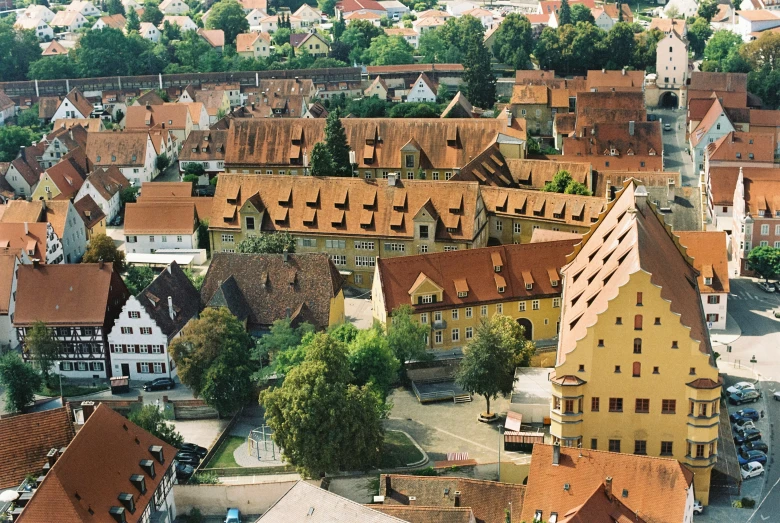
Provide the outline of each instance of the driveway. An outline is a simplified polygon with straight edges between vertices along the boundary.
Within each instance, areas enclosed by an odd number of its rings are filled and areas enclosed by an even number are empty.
[[[656,116],[662,121],[662,125],[669,123],[672,127],[672,131],[663,131],[664,161],[664,167],[666,171],[680,172],[683,186],[699,186],[698,176],[694,172],[691,156],[685,151],[688,145],[685,139],[686,133],[685,127],[686,115],[685,110],[665,109],[647,111]]]

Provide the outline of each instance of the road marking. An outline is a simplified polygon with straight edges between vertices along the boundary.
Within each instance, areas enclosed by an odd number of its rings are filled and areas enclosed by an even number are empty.
[[[761,515],[761,519],[764,521],[768,520],[769,519],[771,518],[768,516],[764,517],[766,516]]]
[[[745,523],[749,523],[758,512],[766,499],[768,498],[772,491],[780,482],[780,477],[772,486],[767,493],[763,498],[749,518]],[[762,520],[766,521],[766,519],[769,519],[769,516],[765,519],[763,515],[761,515]]]

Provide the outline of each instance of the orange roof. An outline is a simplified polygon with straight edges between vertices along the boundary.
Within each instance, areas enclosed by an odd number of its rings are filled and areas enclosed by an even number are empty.
[[[144,182],[141,187],[140,194],[141,198],[154,199],[176,197],[188,197],[192,196],[192,184],[188,182]]]
[[[150,140],[148,131],[130,130],[131,131],[90,133],[87,140],[87,155],[91,163],[96,166],[107,166],[114,165],[120,167],[126,167],[131,166],[140,167],[145,165],[147,144]],[[135,107],[128,107],[128,112]]]
[[[89,170],[88,161],[82,148],[78,147],[70,152],[61,159],[61,161],[46,170],[46,173],[60,191],[59,197],[68,198],[74,195],[78,192],[87,176]]]
[[[76,87],[66,95],[65,99],[71,103],[75,109],[77,109],[82,116],[89,117],[93,110],[93,106]],[[72,14],[78,14],[77,12]]]
[[[15,277],[15,270],[18,259],[16,253],[10,253],[0,252],[0,314],[8,314],[10,309],[10,305],[13,282]],[[2,472],[2,464],[0,464],[0,478],[4,478]],[[6,485],[0,481],[0,488],[5,488]],[[15,224],[0,224],[0,228],[10,225]]]
[[[69,199],[64,200],[51,200],[46,202],[45,209],[45,221],[51,224],[54,231],[60,238],[64,238],[65,234],[65,228],[67,224],[67,219],[68,213],[72,205],[73,205]]]
[[[633,121],[642,123],[646,121],[646,112],[643,92],[607,91],[583,92],[577,94],[577,101],[576,110],[577,116],[576,127],[578,131],[585,127],[590,127],[598,123],[628,122]]]
[[[19,255],[23,251],[30,259],[35,258],[45,264],[47,251],[47,223],[0,223],[0,252],[2,263],[2,269],[7,269],[7,263],[13,265],[13,261],[8,259],[9,254],[13,256]],[[0,285],[0,299],[5,303],[0,305],[0,313],[8,314],[8,300],[10,293],[4,295],[4,280]]]
[[[768,10],[764,9],[758,10],[750,10],[736,11],[736,15],[750,21],[775,21],[780,20],[780,17],[773,11]]]
[[[516,217],[531,216],[536,219],[583,227],[595,223],[601,212],[605,210],[606,202],[602,197],[586,196],[520,189],[514,189],[510,190],[499,187],[486,186],[481,189],[486,208],[491,213]]]
[[[719,99],[716,98],[703,118],[697,127],[690,136],[691,143],[695,146],[701,141],[711,128],[721,116],[725,115],[725,111]]]
[[[46,462],[48,452],[52,449],[60,449],[70,444],[74,436],[74,430],[68,409],[63,406],[52,410],[12,416],[0,419],[0,452],[4,457],[0,462],[0,488],[4,489],[17,487],[27,475],[39,473]]]
[[[176,202],[168,200],[161,201],[145,199],[141,202],[127,204],[125,210],[125,219],[124,232],[131,235],[152,234],[167,234],[190,235],[196,230],[198,218],[194,202]]]
[[[21,223],[28,222],[32,223],[37,222],[43,218],[45,202],[39,201],[12,200],[5,205],[5,209],[0,218],[0,222],[5,223]]]
[[[100,18],[106,25],[108,27],[121,30],[125,28],[127,22],[125,16],[121,14],[115,14],[113,15],[103,16]]]
[[[754,218],[767,215],[775,218],[780,212],[780,179],[776,178],[769,178],[765,176],[749,178],[745,175],[744,180],[745,208]]]
[[[242,33],[237,35],[236,44],[237,52],[243,52],[252,51],[251,47],[255,42],[256,40],[261,39],[270,44],[271,38],[270,34],[266,32],[252,32],[250,33]]]
[[[662,156],[663,144],[660,121],[650,122],[632,121],[617,123],[598,123],[586,129],[578,127],[577,137],[564,137],[563,144],[564,157],[571,160],[575,157],[588,157],[608,156],[612,158],[644,156]]]
[[[774,133],[748,133],[732,131],[707,146],[708,154],[710,161],[742,161],[747,163],[754,162],[766,162],[773,163],[775,156],[776,138]]]
[[[134,129],[149,128],[159,124],[164,125],[166,129],[177,130],[187,129],[187,125],[191,120],[188,105],[184,104],[170,103],[170,104],[138,106],[131,106],[127,108],[127,113],[125,119],[127,129]]]
[[[514,85],[510,104],[517,105],[547,105],[548,101],[548,89],[546,86],[524,85]],[[568,97],[566,105],[568,106]]]
[[[648,30],[657,29],[667,34],[673,31],[679,35],[685,34],[685,20],[665,18],[653,18]]]
[[[589,70],[587,74],[586,83],[588,92],[594,89],[613,89],[616,91],[627,91],[636,90],[640,91],[643,90],[645,71],[629,71],[624,69],[622,70]]]
[[[225,41],[225,36],[224,31],[220,29],[214,30],[201,29],[199,28],[197,32],[205,41],[215,48],[220,48],[224,47]]]
[[[48,523],[52,521],[52,514],[57,514],[57,521],[64,523],[90,521],[114,521],[108,511],[113,507],[123,507],[118,497],[124,492],[133,496],[136,516],[132,516],[125,510],[127,521],[137,521],[152,501],[158,486],[169,475],[176,449],[137,426],[105,405],[100,403],[70,443],[63,455],[59,457],[24,509],[17,521],[21,523]],[[130,480],[133,475],[142,475],[145,483],[145,492],[141,493]],[[141,467],[140,461],[151,460],[155,472],[154,477]],[[154,455],[152,447],[159,448],[161,455]]]
[[[723,231],[708,231],[704,232],[692,231],[680,231],[675,233],[680,239],[680,243],[687,248],[687,255],[693,259],[693,265],[700,273],[698,279],[699,289],[702,294],[709,293],[730,293],[729,277],[728,273],[727,234]],[[711,278],[711,284],[705,284],[705,278]]]
[[[751,109],[749,113],[749,118],[751,127],[780,127],[780,110],[765,110]]]
[[[56,40],[52,40],[43,52],[41,56],[46,56],[67,55],[68,51]]]
[[[521,521],[533,522],[535,511],[542,510],[542,521],[547,521],[552,512],[559,514],[559,521],[583,521],[598,523],[602,521],[635,521],[633,514],[647,521],[660,522],[684,521],[686,515],[688,491],[692,486],[693,474],[674,459],[561,447],[558,466],[553,466],[553,446],[544,444],[535,444],[533,451]],[[607,477],[612,477],[611,490],[632,514],[629,518],[624,518],[622,510],[616,514],[614,519],[565,519],[571,510],[583,510],[582,515],[591,514],[588,505],[591,498],[599,493],[599,486],[603,487]]]
[[[129,182],[115,165],[107,167],[99,167],[89,174],[84,183],[91,183],[102,197],[108,202],[114,195],[122,189],[129,186]]]

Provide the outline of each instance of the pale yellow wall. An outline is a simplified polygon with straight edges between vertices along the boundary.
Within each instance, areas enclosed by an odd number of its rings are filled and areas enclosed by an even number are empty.
[[[698,378],[708,378],[718,382],[718,369],[710,365],[709,356],[699,351],[699,343],[691,340],[689,329],[681,324],[678,316],[670,311],[669,302],[661,298],[659,288],[652,284],[647,273],[638,271],[620,290],[620,294],[609,302],[609,307],[566,357],[565,362],[556,367],[556,376],[571,375],[579,377],[587,383],[577,387],[553,385],[553,397],[575,399],[575,412],[582,398],[582,413],[567,414],[551,405],[552,435],[556,438],[564,438],[563,444],[576,445],[578,436],[584,448],[592,448],[591,439],[596,437],[598,450],[608,450],[608,440],[621,440],[621,452],[634,453],[635,440],[647,441],[647,455],[660,456],[661,441],[671,441],[673,445],[671,456],[686,464],[696,474],[695,485],[696,495],[704,504],[708,502],[709,474],[714,458],[710,456],[709,442],[714,442],[717,454],[717,431],[720,390],[696,390],[685,385]],[[690,400],[708,401],[708,417],[688,416]],[[705,458],[700,460],[688,457],[688,440],[704,444]],[[676,399],[676,414],[661,414],[663,399]],[[649,399],[649,414],[635,413],[636,398]],[[610,398],[623,398],[623,413],[609,413]],[[638,313],[644,318],[642,331],[634,330],[634,318]],[[642,353],[634,354],[634,338],[642,338]],[[634,361],[642,364],[640,377],[632,377]],[[599,412],[593,412],[591,407],[594,396],[599,398]],[[642,305],[637,305],[637,292],[643,292]],[[622,318],[622,325],[616,325],[616,317]],[[660,318],[660,325],[655,325],[655,317]],[[599,347],[599,340],[604,340],[604,347]],[[675,340],[679,348],[672,348]],[[615,366],[620,366],[620,372],[616,372]]]
[[[44,174],[37,186],[31,197],[33,201],[42,199],[46,200],[53,199],[61,193],[61,192],[54,182],[50,179],[47,173]],[[46,193],[46,187],[50,188],[50,192]]]
[[[547,220],[539,217],[523,215],[492,215],[489,219],[490,224],[489,237],[499,240],[501,244],[530,243],[534,229],[548,230],[583,234],[589,230],[590,223],[582,222],[575,224],[571,224],[560,221]],[[518,226],[520,232],[516,232]]]
[[[329,322],[328,327],[345,322],[345,314],[344,295],[343,290],[340,290],[337,296],[336,296],[330,300]]]
[[[525,484],[526,481],[530,472],[530,463],[522,464],[502,461],[500,465],[500,477],[499,481],[504,483],[521,484]]]

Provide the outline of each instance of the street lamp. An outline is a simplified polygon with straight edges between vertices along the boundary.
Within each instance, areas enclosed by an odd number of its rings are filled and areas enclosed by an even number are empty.
[[[502,425],[498,425],[498,436],[499,434],[498,443],[498,475],[497,480],[500,481],[500,462],[502,446],[502,431],[506,428]]]

